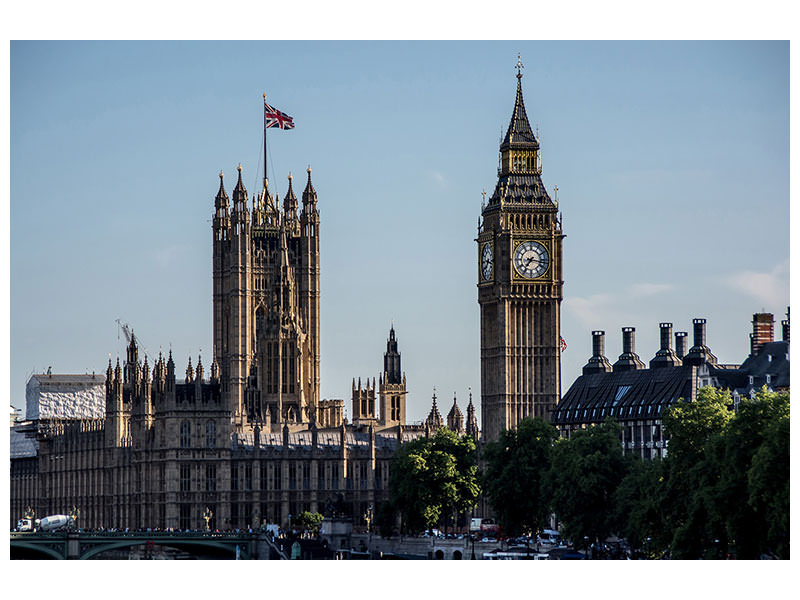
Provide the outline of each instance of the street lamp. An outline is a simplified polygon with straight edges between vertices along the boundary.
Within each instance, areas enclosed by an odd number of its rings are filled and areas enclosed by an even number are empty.
[[[586,559],[588,559],[588,552],[589,542],[589,538],[588,536],[584,536],[585,560]]]
[[[371,525],[373,518],[373,507],[370,503],[364,515],[364,519],[366,523],[367,527],[367,531],[369,535],[369,539],[371,539]]]
[[[472,547],[471,560],[475,560],[476,559],[475,552],[475,535],[474,533],[470,533],[470,538]]]
[[[647,537],[646,540],[646,559],[650,559],[650,549],[651,537]]]
[[[73,505],[69,515],[72,518],[73,524],[71,525],[77,529],[77,524],[80,514],[80,509],[75,505]]]
[[[210,531],[210,521],[213,516],[213,513],[209,507],[207,506],[203,514],[202,513],[202,517],[205,521],[205,525],[206,531]]]

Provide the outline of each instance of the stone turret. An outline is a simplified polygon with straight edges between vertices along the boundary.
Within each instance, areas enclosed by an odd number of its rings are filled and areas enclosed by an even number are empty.
[[[425,426],[429,431],[432,434],[444,427],[444,422],[442,417],[438,410],[436,402],[436,394],[434,389],[432,400],[432,405],[431,410],[425,422]]]
[[[457,404],[457,400],[454,392],[454,398],[453,405],[448,413],[447,422],[448,428],[456,433],[460,436],[464,434],[463,416]]]
[[[466,424],[465,430],[466,434],[473,438],[473,440],[477,442],[480,434],[478,427],[475,409],[472,400],[472,393],[470,388],[469,395],[469,401],[467,409]]]

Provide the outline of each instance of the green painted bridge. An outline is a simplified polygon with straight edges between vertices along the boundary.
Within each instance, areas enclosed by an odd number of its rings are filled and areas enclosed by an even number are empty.
[[[10,557],[29,559],[81,559],[104,558],[103,553],[129,549],[140,545],[149,550],[159,546],[172,548],[195,557],[226,559],[286,559],[285,555],[263,533],[237,532],[93,532],[72,531],[48,533],[11,532]]]

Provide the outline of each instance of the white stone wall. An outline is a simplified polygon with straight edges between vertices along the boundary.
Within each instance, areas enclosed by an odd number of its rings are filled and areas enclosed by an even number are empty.
[[[58,419],[103,418],[105,415],[105,387],[104,378],[98,378],[90,382],[70,381],[42,381],[35,376],[30,379],[26,388],[26,418],[30,420],[51,418]]]

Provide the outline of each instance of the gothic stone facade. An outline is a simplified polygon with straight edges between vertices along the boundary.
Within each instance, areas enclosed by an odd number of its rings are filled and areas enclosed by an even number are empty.
[[[369,508],[386,498],[391,457],[401,442],[426,434],[422,426],[405,427],[406,377],[402,372],[394,327],[390,332],[378,394],[379,413],[375,406],[375,387],[353,395],[353,414],[360,417],[352,426],[344,422],[344,400],[319,398],[319,218],[310,167],[300,216],[290,180],[282,211],[277,208],[265,184],[249,211],[240,166],[232,207],[220,176],[213,220],[214,355],[207,379],[200,356],[194,368],[190,360],[180,381],[172,355],[159,355],[152,366],[140,356],[136,336],[132,336],[123,365],[109,363],[105,378],[105,397],[98,414],[27,412],[38,417],[12,428],[18,451],[12,458],[12,526],[29,505],[39,517],[79,507],[81,527],[147,527],[193,529],[205,526],[203,515],[210,511],[212,528],[250,527],[265,521],[287,525],[291,516],[307,510],[352,517],[359,524]],[[67,408],[80,399],[74,394],[57,398]],[[362,405],[362,396],[372,399]]]

